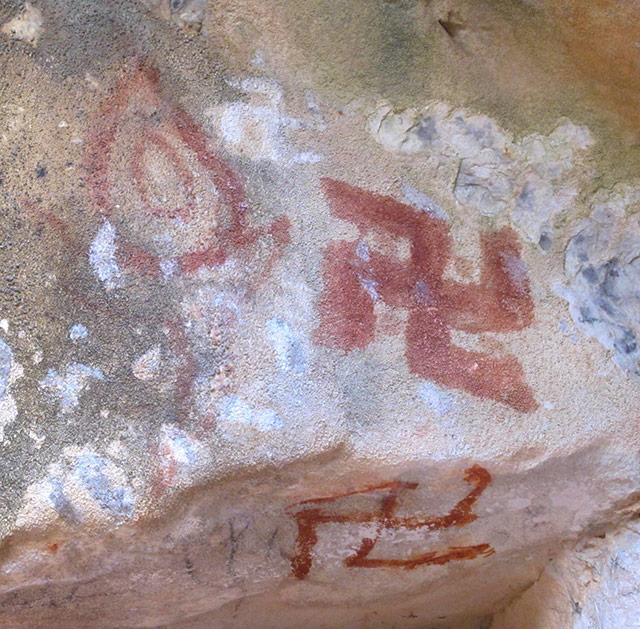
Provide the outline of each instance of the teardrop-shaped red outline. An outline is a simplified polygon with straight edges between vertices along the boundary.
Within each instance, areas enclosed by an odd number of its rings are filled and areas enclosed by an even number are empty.
[[[109,191],[109,164],[118,129],[122,121],[129,101],[133,94],[146,90],[163,110],[163,116],[175,127],[178,136],[195,155],[198,161],[209,174],[215,187],[231,213],[230,225],[221,233],[216,233],[217,244],[179,256],[177,260],[179,271],[183,273],[192,273],[204,266],[214,266],[224,263],[232,254],[231,249],[238,249],[254,243],[263,236],[271,236],[273,240],[273,251],[259,278],[265,277],[281,254],[283,247],[290,242],[290,220],[285,216],[278,217],[269,225],[253,228],[247,224],[246,215],[247,204],[243,184],[233,170],[209,148],[207,137],[186,110],[169,99],[162,93],[158,71],[146,63],[128,64],[112,95],[104,101],[99,110],[88,142],[85,166],[88,171],[93,204],[97,211],[105,217],[110,216],[114,209]],[[124,266],[133,267],[146,274],[160,276],[160,256],[124,240],[121,246],[120,261]],[[215,225],[209,235],[213,236],[216,231]]]

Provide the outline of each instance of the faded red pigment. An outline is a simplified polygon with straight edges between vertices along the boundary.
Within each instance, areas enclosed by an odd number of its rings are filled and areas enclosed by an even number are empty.
[[[194,177],[185,158],[190,152],[201,166],[201,175],[208,175],[228,213],[229,219],[223,227],[212,222],[208,232],[205,224],[201,236],[204,247],[184,253],[175,259],[178,275],[188,276],[203,267],[217,267],[230,259],[242,260],[258,253],[257,245],[264,240],[269,244],[271,250],[260,271],[254,274],[250,288],[257,291],[290,241],[290,220],[285,216],[278,217],[269,225],[254,227],[248,221],[248,206],[242,180],[212,149],[208,137],[185,110],[170,100],[161,90],[158,72],[144,62],[126,65],[121,79],[99,109],[88,137],[85,164],[93,206],[98,215],[109,218],[116,209],[111,193],[111,165],[114,160],[122,160],[128,166],[125,172],[142,202],[141,211],[152,219],[180,219],[186,223],[198,218],[201,211],[195,189]],[[197,361],[180,321],[180,316],[165,320],[171,348],[178,360],[175,385],[176,421],[185,426],[190,415],[193,386],[199,372]],[[164,157],[176,176],[185,202],[183,207],[159,207],[149,201],[153,195],[143,163],[146,151],[154,151]],[[160,258],[156,253],[129,241],[124,234],[119,232],[116,259],[121,268],[135,274],[156,278],[161,277]],[[80,260],[86,256],[86,245],[68,223],[52,212],[25,198],[20,201],[35,224],[47,224]],[[65,289],[85,305],[128,324],[132,313],[121,310],[114,299],[104,302],[78,290],[76,286],[70,285]],[[128,134],[123,155],[116,155],[114,149],[118,135],[126,121]],[[127,109],[132,98],[138,110],[133,114]]]
[[[293,507],[299,510],[292,514],[296,521],[298,531],[295,556],[291,559],[292,573],[298,579],[303,580],[308,576],[313,562],[313,552],[318,540],[317,527],[321,524],[333,523],[342,524],[377,524],[375,538],[363,538],[357,551],[344,560],[345,566],[366,568],[393,567],[412,569],[422,565],[442,565],[454,560],[468,560],[483,556],[489,556],[495,552],[491,546],[485,543],[471,546],[450,547],[444,552],[431,551],[406,558],[373,558],[369,557],[384,530],[417,529],[437,530],[452,527],[460,527],[474,521],[478,516],[472,512],[472,507],[491,481],[491,476],[486,469],[477,464],[465,470],[464,480],[473,485],[473,489],[444,516],[422,517],[416,516],[396,517],[399,496],[404,492],[417,489],[418,483],[412,482],[394,481],[351,492],[299,502]],[[340,507],[348,497],[381,494],[379,506],[375,511],[359,511],[348,513],[333,513],[312,505],[328,505]]]
[[[219,266],[231,258],[237,258],[238,251],[253,244],[266,237],[272,240],[272,252],[257,279],[266,277],[290,240],[290,222],[286,216],[277,217],[271,224],[258,227],[249,226],[246,215],[247,203],[241,178],[210,148],[207,136],[188,113],[162,93],[158,71],[144,63],[127,67],[112,96],[105,100],[98,112],[95,125],[87,143],[88,150],[85,165],[88,172],[94,206],[106,218],[114,212],[114,205],[110,190],[111,184],[110,163],[120,156],[114,155],[114,146],[127,112],[128,103],[133,98],[148,108],[149,114],[137,116],[134,137],[129,138],[130,154],[124,156],[128,169],[128,175],[143,203],[143,213],[161,219],[181,219],[186,223],[199,216],[194,178],[182,152],[192,153],[220,195],[221,201],[229,211],[230,220],[223,228],[212,223],[209,233],[201,233],[202,239],[216,242],[177,257],[176,262],[180,273],[190,274],[204,266]],[[156,207],[151,203],[146,171],[143,167],[143,157],[148,150],[164,156],[180,183],[185,203],[184,207]],[[118,249],[119,263],[125,268],[132,268],[145,275],[160,276],[160,259],[158,255],[125,241]],[[176,146],[167,140],[167,134],[175,142]]]
[[[513,354],[495,357],[485,353],[466,350],[452,343],[451,329],[477,334],[484,332],[511,332],[524,329],[533,322],[533,304],[517,237],[513,230],[508,228],[481,234],[482,264],[480,281],[475,284],[458,283],[442,277],[452,257],[452,241],[446,221],[397,201],[333,179],[323,179],[322,186],[332,212],[337,217],[357,226],[362,241],[332,240],[325,250],[323,275],[324,291],[319,303],[321,323],[314,333],[315,343],[345,351],[364,348],[374,340],[376,325],[375,302],[379,300],[389,306],[408,310],[408,321],[405,332],[406,356],[410,372],[446,387],[463,390],[477,397],[499,401],[525,414],[538,408],[532,391],[525,381],[521,364]],[[363,248],[364,238],[371,233],[407,239],[410,245],[409,260],[402,260]]]

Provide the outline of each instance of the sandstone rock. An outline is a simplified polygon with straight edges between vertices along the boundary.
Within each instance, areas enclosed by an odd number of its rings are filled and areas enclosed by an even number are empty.
[[[640,494],[638,260],[640,245],[637,116],[631,23],[638,8],[599,3],[385,0],[116,2],[57,2],[0,6],[3,81],[0,85],[0,465],[2,561],[0,624],[4,627],[200,627],[357,627],[542,628],[631,627],[639,624],[637,533]],[[609,48],[592,37],[597,25],[611,35]]]

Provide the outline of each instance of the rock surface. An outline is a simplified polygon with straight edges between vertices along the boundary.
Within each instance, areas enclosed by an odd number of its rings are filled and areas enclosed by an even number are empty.
[[[640,366],[638,74],[637,7],[607,2],[434,0],[222,0],[6,1],[0,2],[0,202],[0,537],[0,624],[4,627],[357,627],[544,628],[631,627],[639,624]]]

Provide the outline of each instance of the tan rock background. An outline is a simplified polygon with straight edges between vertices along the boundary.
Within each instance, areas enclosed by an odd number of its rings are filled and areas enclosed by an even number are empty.
[[[394,0],[33,2],[0,1],[2,79],[0,86],[0,502],[2,626],[13,627],[593,627],[636,626],[637,594],[639,270],[637,84],[640,41],[634,4]]]

